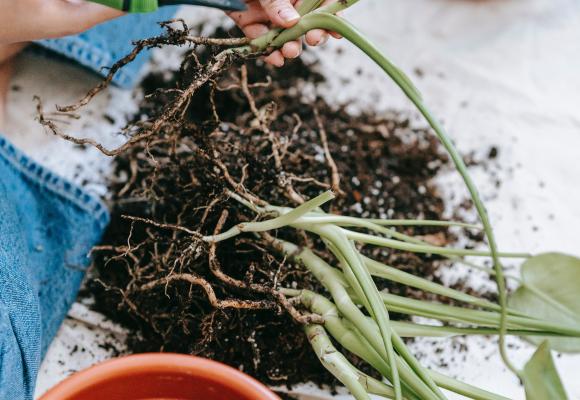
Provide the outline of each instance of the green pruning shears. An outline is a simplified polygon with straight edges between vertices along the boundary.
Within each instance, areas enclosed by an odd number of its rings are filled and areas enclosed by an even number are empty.
[[[233,11],[241,11],[246,9],[245,3],[241,0],[89,0],[89,1],[127,12],[134,13],[145,13],[155,11],[161,6],[180,5],[194,5],[207,6],[224,10]]]

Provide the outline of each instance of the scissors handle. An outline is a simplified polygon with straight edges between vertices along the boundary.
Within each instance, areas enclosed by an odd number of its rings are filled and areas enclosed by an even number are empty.
[[[150,12],[154,11],[158,9],[159,5],[157,0],[93,0],[89,0],[92,2],[104,5],[115,9],[132,13],[143,13]]]
[[[173,5],[199,5],[213,7],[228,10],[240,11],[245,9],[245,3],[241,0],[89,0],[92,2],[101,4],[113,8],[131,13],[144,13],[156,11],[160,6]]]

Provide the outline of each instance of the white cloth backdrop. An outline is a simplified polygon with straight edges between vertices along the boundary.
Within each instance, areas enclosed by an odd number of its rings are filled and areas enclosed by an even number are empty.
[[[580,73],[580,1],[571,0],[362,0],[346,14],[415,79],[426,100],[442,120],[462,151],[485,155],[491,146],[499,146],[499,157],[487,169],[478,168],[473,172],[486,198],[501,248],[534,252],[556,250],[580,255],[580,241],[575,230],[580,223]],[[102,194],[104,187],[98,171],[107,174],[109,161],[94,152],[78,153],[72,147],[44,134],[33,121],[32,94],[40,94],[50,102],[67,102],[76,98],[96,80],[71,67],[54,62],[48,64],[33,56],[24,56],[20,61],[14,84],[20,89],[11,92],[8,136],[36,158],[67,176],[74,177],[80,163],[87,165],[76,180],[88,177],[94,190]],[[338,101],[356,98],[358,107],[373,106],[380,110],[390,108],[411,110],[410,105],[376,67],[349,45],[342,43],[330,43],[324,51],[315,51],[329,80],[323,90]],[[122,342],[123,333],[77,304],[53,345],[42,367],[38,391],[42,392],[71,372],[108,357],[109,352],[99,347],[104,335],[113,334]],[[475,338],[448,342],[445,354],[454,359],[446,370],[450,374],[515,399],[524,399],[523,391],[516,379],[505,370],[497,354],[495,343],[488,339]],[[101,99],[93,108],[96,114],[81,124],[76,122],[68,128],[73,132],[93,132],[96,137],[106,140],[114,129],[100,117],[105,110],[121,119],[135,104],[129,95],[115,91],[114,100]],[[580,399],[580,357],[560,356],[556,361],[572,399]],[[451,198],[466,196],[461,183],[452,172],[439,179],[443,191]],[[420,341],[413,347],[425,355],[423,361],[435,367],[439,360],[433,353],[432,341]],[[516,363],[522,363],[531,355],[532,348],[514,339],[511,353]],[[188,19],[218,18],[219,12],[198,10],[184,12]],[[454,279],[467,273],[457,266],[444,278]],[[474,285],[484,285],[482,277],[472,273],[469,278]],[[460,343],[466,344],[470,351],[465,354],[452,350]],[[161,67],[171,65],[170,58],[166,56],[156,58]],[[327,398],[325,392],[307,388],[301,390]],[[503,182],[499,188],[494,187],[492,173]],[[363,71],[362,77],[353,73],[360,67]],[[345,49],[339,56],[335,47]],[[345,77],[352,83],[343,85]]]

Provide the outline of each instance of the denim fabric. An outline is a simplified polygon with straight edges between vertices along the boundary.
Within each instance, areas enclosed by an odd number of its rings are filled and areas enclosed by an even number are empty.
[[[108,222],[108,211],[100,201],[27,158],[0,135],[0,400],[29,400],[33,397],[35,383],[41,360],[76,296],[89,261],[88,252],[99,240]],[[131,15],[96,27],[86,33],[61,39],[41,41],[40,45],[63,55],[99,73],[107,73],[101,68],[109,66],[132,49],[131,41],[158,34],[161,30],[155,22],[172,18],[176,8],[166,8],[153,15]],[[117,74],[114,83],[128,88],[138,80],[140,71],[147,59],[146,52]]]
[[[157,23],[171,19],[177,11],[177,7],[165,7],[152,14],[132,14],[97,26],[80,34],[63,38],[43,40],[36,43],[41,46],[73,60],[98,73],[103,74],[107,73],[106,67],[109,67],[132,50],[132,41],[154,36],[163,32]],[[126,88],[132,87],[141,77],[140,73],[149,56],[146,51],[139,55],[136,59],[117,73],[113,81],[116,85]]]
[[[15,149],[6,139],[0,136],[0,400],[32,400],[36,378],[41,359],[75,298],[89,260],[88,254],[93,245],[99,241],[109,219],[106,207],[99,200],[40,166]]]

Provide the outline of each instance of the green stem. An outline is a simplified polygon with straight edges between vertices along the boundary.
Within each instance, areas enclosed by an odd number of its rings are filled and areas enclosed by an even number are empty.
[[[309,29],[318,28],[331,30],[339,33],[364,52],[384,70],[402,90],[422,114],[433,129],[441,142],[450,155],[470,194],[482,222],[491,252],[496,274],[496,281],[498,288],[499,304],[501,308],[500,337],[500,353],[504,362],[509,369],[517,375],[521,376],[520,372],[509,360],[505,343],[507,313],[506,309],[507,303],[506,286],[495,238],[488,215],[474,183],[461,156],[442,127],[423,102],[421,95],[405,74],[389,61],[376,46],[363,36],[356,28],[346,21],[336,16],[321,12],[314,12],[303,17],[301,23]],[[273,45],[278,48],[279,43],[284,43],[288,41],[285,34],[290,35],[294,34],[287,29],[279,35]]]
[[[431,281],[400,270],[366,257],[362,257],[370,273],[374,276],[389,280],[432,293],[479,307],[496,311],[500,311],[500,307],[496,304],[444,286]],[[515,315],[523,315],[514,309],[512,312]]]
[[[373,346],[383,359],[388,365],[388,372],[383,371],[383,375],[389,378],[394,383],[392,378],[394,370],[393,365],[389,360],[396,360],[396,356],[390,359],[386,349],[385,343],[381,338],[381,332],[377,323],[373,320],[365,316],[357,306],[351,300],[345,288],[346,282],[340,271],[330,266],[323,260],[307,248],[299,249],[296,245],[278,240],[275,244],[283,253],[297,261],[303,263],[324,287],[329,291],[340,311],[343,315],[359,328],[361,333],[368,342],[373,344]],[[415,385],[413,390],[415,390],[422,395],[422,400],[434,400],[438,398],[427,385],[423,387],[412,380],[413,376],[403,375],[403,383],[407,385]]]
[[[370,400],[369,394],[363,385],[359,381],[359,376],[354,370],[354,368],[338,350],[333,345],[324,328],[319,325],[306,325],[304,329],[308,339],[316,354],[324,367],[328,370],[342,383],[346,386],[354,397],[358,400]]]
[[[318,8],[322,4],[323,0],[305,0],[297,7],[297,11],[302,17]],[[265,50],[268,44],[272,42],[283,30],[282,28],[274,28],[269,31],[254,41],[258,40],[267,45],[265,46],[256,46],[256,50],[261,51]],[[239,51],[243,48],[243,52],[252,52],[252,46],[246,46],[236,50]]]
[[[360,0],[341,0],[336,2],[335,2],[328,5],[319,9],[318,11],[321,12],[332,14],[336,14],[352,6],[358,2]]]
[[[437,294],[480,307],[490,309],[496,311],[502,310],[497,304],[451,289],[422,278],[417,277],[366,257],[362,257],[371,275],[387,279],[433,293]],[[355,226],[375,230],[381,233],[394,236],[404,241],[423,246],[427,244],[418,239],[397,232],[379,225],[377,223],[383,223],[387,226],[390,221],[357,219],[353,217],[329,215],[317,213],[308,213],[294,222],[295,225],[314,224],[336,224],[340,226]],[[240,198],[236,194],[235,198],[258,213],[273,212],[277,215],[284,215],[292,211],[292,208],[271,206],[261,207],[257,207]],[[515,310],[508,309],[508,314],[524,316],[525,315]],[[450,222],[453,224],[467,225],[468,224]],[[310,216],[313,214],[317,216],[314,217]],[[494,270],[488,271],[494,273]]]
[[[343,226],[347,226],[353,219],[370,223],[379,226],[417,226],[440,227],[457,227],[469,229],[474,229],[478,230],[482,229],[480,226],[463,222],[453,221],[429,220],[424,220],[410,219],[406,220],[398,219],[375,219],[369,218],[369,219],[344,216],[339,216],[329,215],[322,218],[320,222],[326,222],[334,220],[336,224]],[[344,221],[345,225],[341,225]],[[305,216],[309,218],[309,215]]]
[[[505,364],[520,377],[520,372],[509,360],[505,343],[505,336],[507,332],[507,303],[506,286],[499,254],[495,238],[486,209],[460,155],[438,121],[434,118],[424,103],[419,92],[405,74],[389,61],[376,46],[366,39],[359,31],[346,21],[331,14],[357,3],[357,0],[344,0],[305,15],[297,25],[292,28],[282,31],[273,38],[266,35],[253,41],[248,48],[240,49],[241,52],[257,49],[262,50],[270,46],[275,48],[280,47],[285,43],[295,39],[312,29],[319,28],[335,31],[342,35],[358,47],[379,65],[396,83],[424,116],[434,130],[439,139],[450,155],[458,171],[461,175],[473,200],[482,223],[489,245],[494,266],[499,298],[500,314],[500,352]],[[432,253],[437,254],[454,255],[450,253]]]
[[[329,214],[315,210],[303,216],[309,223],[330,223],[342,226],[348,226],[352,225],[357,226],[361,221],[367,223],[380,227],[387,226],[422,226],[445,227],[459,227],[469,229],[482,230],[480,226],[463,222],[455,221],[429,220],[407,219],[388,219],[360,218],[338,215]],[[228,192],[228,195],[234,195],[236,199],[255,211],[260,213],[267,212],[275,212],[280,215],[288,213],[293,208],[268,205],[263,207],[259,207],[250,203],[243,199],[233,192]]]
[[[315,211],[304,215],[305,222],[312,223],[322,223],[335,224],[341,226],[357,226],[362,222],[369,224],[368,227],[373,226],[373,231],[376,227],[397,226],[418,226],[441,227],[457,227],[478,230],[483,229],[480,226],[463,222],[455,221],[431,220],[405,219],[388,219],[360,218],[338,215],[328,214]],[[264,207],[253,208],[256,210],[275,212],[281,215],[291,211],[292,208],[269,205]]]
[[[302,291],[300,296],[305,306],[315,312],[324,316],[325,322],[325,327],[338,342],[349,351],[363,359],[386,377],[389,373],[389,366],[379,355],[375,347],[370,342],[365,340],[362,334],[362,329],[344,320],[339,317],[337,307],[324,297],[309,291]],[[433,379],[439,386],[470,398],[478,400],[507,400],[506,398],[480,389],[433,371],[428,371]],[[420,380],[409,378],[404,381],[409,383],[409,388],[414,391],[405,395],[409,397],[419,396],[419,399],[424,400],[429,393],[427,387]],[[400,363],[401,374],[405,377],[411,373],[410,368]],[[375,324],[374,331],[378,329]]]
[[[374,318],[378,324],[392,372],[392,382],[394,387],[396,400],[402,400],[401,382],[396,364],[395,354],[392,341],[392,332],[389,322],[389,317],[388,312],[380,298],[379,292],[371,276],[362,263],[356,251],[352,247],[352,245],[338,227],[332,226],[321,226],[318,230],[318,234],[334,243],[340,255],[346,259],[345,267],[350,269],[355,278],[357,283],[361,288],[366,300],[365,304],[369,305],[368,311]]]
[[[383,237],[345,230],[349,238],[360,242],[407,251],[433,254],[437,254],[450,257],[463,256],[470,256],[489,257],[493,255],[490,252],[465,249],[455,249],[431,245],[423,241],[401,233],[391,228],[387,228],[369,220],[361,219],[353,217],[329,215],[325,214],[311,212],[293,221],[292,226],[301,229],[309,230],[307,226],[322,224],[332,224],[338,226],[350,226],[366,228],[373,231],[387,235],[389,237]],[[263,208],[258,208],[252,204],[251,208],[255,211],[260,212],[273,212],[279,215],[285,215],[295,209],[285,207],[267,206]],[[527,258],[531,255],[527,253],[499,253],[499,257],[512,258]],[[384,225],[388,225],[388,221],[385,221]],[[399,240],[390,239],[391,236]],[[246,204],[247,200],[242,202]],[[449,226],[450,222],[445,225]]]
[[[430,375],[428,370],[422,366],[419,362],[410,351],[404,342],[401,338],[394,330],[392,335],[393,339],[393,344],[396,349],[401,356],[406,362],[409,366],[420,378],[440,399],[444,400],[448,399],[441,391]]]
[[[455,336],[478,335],[495,335],[499,333],[498,327],[484,327],[480,326],[466,327],[460,327],[448,325],[443,325],[439,326],[419,324],[411,322],[399,321],[390,321],[393,331],[400,336],[406,338],[428,337],[443,338]],[[508,325],[508,334],[515,336],[549,336],[560,337],[564,335],[551,331],[532,329],[522,329],[510,328]],[[297,297],[303,294],[303,290],[287,289],[281,289],[288,297]],[[325,322],[329,312],[328,309],[323,309],[327,311],[320,311],[322,308],[310,309],[317,314],[324,314]],[[312,294],[321,298],[328,303],[331,303],[321,296]],[[373,323],[371,319],[367,317],[369,324]],[[461,320],[463,324],[469,321]],[[427,314],[430,318],[433,314]],[[409,315],[414,315],[410,311]],[[337,276],[337,280],[341,279]],[[337,310],[336,315],[339,315]]]
[[[347,238],[363,243],[386,247],[392,248],[405,251],[432,254],[458,256],[472,256],[485,257],[494,256],[491,252],[465,249],[456,249],[446,248],[428,245],[422,245],[400,241],[372,235],[356,232],[346,230]],[[499,256],[507,258],[526,258],[530,255],[523,253],[500,253]]]
[[[311,12],[320,7],[324,0],[304,0],[297,8],[298,13],[302,16],[303,16]]]
[[[308,249],[299,250],[296,245],[278,240],[276,243],[286,255],[304,264],[313,274],[329,291],[339,306],[342,313],[359,326],[364,326],[363,333],[370,342],[374,341],[372,324],[368,325],[353,301],[357,296],[349,293],[344,279],[340,271],[332,267]],[[426,317],[446,321],[473,324],[496,328],[501,315],[495,312],[466,309],[448,305],[421,301],[382,292],[380,294],[381,298],[392,311],[406,314]],[[537,331],[541,334],[561,335],[575,337],[580,337],[580,328],[557,324],[528,317],[524,317],[517,315],[509,315],[508,319],[511,329]]]
[[[415,315],[444,321],[474,324],[493,327],[497,327],[501,321],[501,314],[494,312],[465,309],[458,307],[435,303],[421,301],[382,292],[381,296],[386,305],[391,311],[411,315]],[[526,317],[508,315],[506,323],[513,329],[524,329],[546,331],[554,334],[572,337],[580,337],[580,328],[558,324]],[[351,293],[351,297],[356,296]]]
[[[488,257],[492,256],[491,252],[466,249],[456,249],[436,246],[425,244],[418,244],[407,241],[391,239],[383,237],[352,231],[342,228],[340,228],[349,240],[353,240],[358,242],[405,251],[420,253],[441,255],[446,256],[465,256]],[[319,224],[315,224],[308,222],[308,218],[303,218],[292,221],[291,226],[296,228],[314,232]],[[524,253],[499,253],[500,257],[511,258],[528,258],[530,254]],[[363,221],[359,221],[361,226],[364,224]]]
[[[328,232],[332,232],[330,236],[326,236],[323,231],[318,233],[334,244],[331,246],[339,251],[334,253],[347,259],[342,263],[345,269],[345,273],[352,269],[357,278],[357,283],[361,285],[365,294],[369,299],[369,293],[372,299],[376,293],[379,293],[370,273],[366,269],[362,260],[362,257],[355,248],[354,244],[347,240],[346,236],[342,235],[342,229],[337,227],[333,226]],[[394,332],[390,332],[390,340],[393,346],[411,368],[420,378],[433,392],[439,399],[445,399],[445,397],[430,377],[428,373],[409,351],[399,336]],[[388,318],[388,311],[384,307],[376,307],[371,301],[371,309],[368,310],[372,315],[376,315],[374,310],[378,309],[382,313]],[[396,393],[398,385],[394,384]],[[383,318],[385,317],[379,316],[374,319]],[[352,280],[349,280],[352,287]],[[383,328],[380,333],[384,333]],[[389,330],[391,329],[389,324]]]
[[[263,232],[278,229],[290,225],[296,220],[305,214],[331,200],[335,198],[333,191],[328,191],[292,210],[288,213],[273,219],[259,222],[241,223],[233,227],[227,231],[218,235],[208,236],[203,237],[203,240],[207,242],[220,242],[234,237],[244,232]]]
[[[486,327],[467,327],[445,326],[439,326],[425,325],[408,322],[392,321],[391,323],[394,331],[402,337],[407,338],[427,337],[440,338],[451,337],[456,336],[495,335],[499,334],[499,329]],[[514,336],[546,336],[563,337],[558,333],[536,330],[529,330],[508,328],[508,334]]]
[[[340,344],[349,343],[353,343],[357,346],[362,346],[361,343],[373,349],[373,353],[377,358],[381,360],[380,364],[382,368],[377,370],[385,377],[392,376],[392,370],[390,365],[385,359],[385,357],[380,355],[384,351],[384,347],[376,340],[380,333],[375,321],[368,317],[364,317],[365,321],[361,324],[357,323],[355,319],[351,321],[347,320],[342,320],[335,305],[327,299],[312,292],[307,291],[303,291],[300,297],[304,305],[313,311],[322,315],[325,320],[325,326]],[[418,400],[422,400],[437,399],[437,397],[428,386],[414,375],[410,369],[407,368],[402,371],[402,387],[405,398],[412,398]],[[403,362],[398,357],[397,362],[397,368],[403,368]],[[358,355],[357,348],[346,348],[351,352]],[[354,329],[344,329],[345,323],[349,323]],[[367,336],[372,331],[372,335],[368,341]]]

